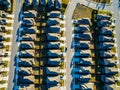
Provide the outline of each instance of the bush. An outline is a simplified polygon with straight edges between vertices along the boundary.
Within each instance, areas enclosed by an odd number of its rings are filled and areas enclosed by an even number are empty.
[[[120,81],[117,81],[117,85],[120,86]]]

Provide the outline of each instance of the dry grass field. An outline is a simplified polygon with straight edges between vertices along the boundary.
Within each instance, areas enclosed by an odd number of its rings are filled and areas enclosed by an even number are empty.
[[[74,19],[83,18],[83,17],[87,18],[91,18],[92,9],[87,7],[83,5],[78,4],[75,9],[73,15],[72,19],[73,18]]]

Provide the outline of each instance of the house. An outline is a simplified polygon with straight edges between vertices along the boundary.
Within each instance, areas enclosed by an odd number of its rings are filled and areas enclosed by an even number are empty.
[[[62,56],[61,50],[49,50],[47,54],[48,54],[48,57],[57,57],[55,58],[60,57]]]
[[[50,88],[49,85],[46,85],[49,87],[48,90],[62,90],[60,88],[62,87],[58,85],[53,87],[51,86]]]
[[[114,38],[107,36],[99,35],[99,42],[114,42],[116,40]]]
[[[117,80],[117,78],[113,76],[109,75],[101,75],[101,78],[102,82],[106,83],[107,84],[115,84],[115,83]]]
[[[51,33],[60,33],[60,26],[58,25],[56,26],[51,26],[48,28],[48,32]]]
[[[47,47],[48,45],[48,49],[59,49],[60,47],[60,42],[48,42]]]
[[[91,25],[91,22],[89,18],[81,18],[83,19],[74,20],[73,22],[74,24],[85,25]]]
[[[38,27],[33,26],[35,27],[23,27],[19,28],[19,32],[20,30],[22,34],[36,34],[37,28]]]
[[[20,68],[21,66],[24,67],[32,67],[34,64],[34,58],[21,58],[18,64]]]
[[[115,56],[115,53],[109,50],[101,50],[100,53],[100,57],[103,58],[111,58]]]
[[[34,90],[35,88],[34,84],[20,84],[19,90]],[[23,87],[24,86],[26,87]]]
[[[46,23],[48,27],[49,26],[52,26],[60,24],[60,19],[58,18],[49,18]]]
[[[111,25],[113,23],[111,21],[107,20],[100,20],[99,22],[98,20],[97,26],[100,27],[106,27]]]
[[[74,57],[90,57],[91,55],[91,50],[79,50],[74,52]]]
[[[46,5],[47,4],[46,0],[40,0],[40,4],[42,5]]]
[[[38,6],[39,4],[39,0],[32,0],[33,7],[34,6]]]
[[[0,0],[0,3],[4,4],[8,10],[11,6],[11,1],[9,0]]]
[[[103,89],[104,90],[120,90],[120,87],[118,87],[114,84],[104,84]]]
[[[89,25],[80,25],[76,27],[74,27],[74,32],[76,33],[80,33],[89,32],[90,30],[90,29]]]
[[[95,87],[94,83],[92,83],[88,82],[90,83],[85,83],[73,84],[73,85],[72,89],[75,90],[94,90],[94,85]]]
[[[36,38],[36,34],[24,34],[26,35],[21,35],[23,36],[18,38],[20,42],[21,41],[34,41]]]
[[[118,68],[112,67],[104,66],[102,70],[102,73],[107,74],[117,74],[118,72]]]
[[[34,49],[34,42],[32,41],[21,41],[20,45],[19,43],[19,48],[22,49]]]
[[[22,26],[31,26],[35,25],[35,21],[34,18],[22,18],[24,19],[20,22]]]
[[[53,33],[48,33],[47,36],[47,40],[50,41],[59,41],[61,36],[59,35],[61,34]]]
[[[90,41],[73,41],[72,46],[72,48],[79,49],[89,49],[90,47]]]
[[[4,47],[3,43],[0,42],[0,49]]]
[[[52,66],[56,66],[60,65],[60,63],[61,59],[59,58],[49,58],[47,62],[48,65]]]
[[[100,60],[100,64],[102,65],[113,66],[118,63],[118,61],[113,59],[114,58],[109,59],[111,58],[105,58],[107,59]]]
[[[20,67],[19,71],[18,72],[19,76],[28,76],[33,74],[33,72],[32,67]]]
[[[24,4],[26,7],[31,5],[32,4],[32,0],[24,0]]]
[[[75,39],[86,40],[91,40],[92,38],[91,34],[89,33],[80,33],[78,34],[73,34],[73,38]]]
[[[35,81],[34,76],[30,75],[31,76],[19,76],[19,82],[22,84],[34,84],[34,79]]]
[[[0,25],[6,25],[8,23],[7,20],[8,19],[0,19]]]
[[[113,30],[108,27],[102,27],[100,30],[100,34],[103,35],[112,35],[113,34]]]
[[[93,64],[92,59],[93,58],[74,58],[73,57],[72,62],[79,65],[84,65],[82,66],[87,65],[92,65]]]
[[[47,76],[47,81],[46,79],[48,90],[50,90],[48,89],[55,86],[59,86],[58,85],[60,81],[60,76],[56,76],[52,77],[54,76],[50,77],[52,76]]]
[[[0,35],[0,41],[6,40],[5,39],[3,35]]]
[[[54,7],[54,0],[48,0],[48,7],[50,8]]]
[[[60,72],[60,67],[47,67],[46,70],[46,74],[50,76],[57,76]]]
[[[91,66],[77,66],[72,69],[72,74],[76,73],[83,74],[89,74],[91,71]]]
[[[75,80],[75,82],[79,82],[77,83],[81,82],[82,83],[89,82],[91,78],[91,74],[84,75],[82,74],[74,74],[72,75]]]
[[[47,16],[50,18],[60,18],[61,12],[59,11],[52,11],[48,13],[47,12]]]
[[[22,18],[35,18],[37,13],[35,10],[30,10],[26,11],[23,11],[23,13],[21,15]],[[33,0],[33,1],[34,1],[35,0]]]
[[[0,32],[6,32],[7,31],[5,27],[6,26],[0,26]]]
[[[36,50],[31,50],[27,49],[29,50],[22,50],[18,52],[18,56],[21,57],[26,58],[30,58],[34,57],[35,51]]]
[[[97,14],[97,20],[110,20],[111,18],[111,16],[103,14]]]
[[[55,8],[57,9],[61,9],[62,7],[62,0],[55,0]]]
[[[100,42],[99,47],[99,49],[103,49],[107,50],[108,49],[112,49],[114,47],[114,43],[108,42]]]

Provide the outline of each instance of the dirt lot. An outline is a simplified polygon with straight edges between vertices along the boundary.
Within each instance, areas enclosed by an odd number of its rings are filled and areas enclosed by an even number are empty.
[[[93,1],[101,3],[110,3],[111,0],[90,0]]]
[[[83,17],[87,18],[91,18],[92,9],[87,7],[83,5],[78,4],[75,9],[73,15],[72,19],[73,18],[74,19],[83,18]]]

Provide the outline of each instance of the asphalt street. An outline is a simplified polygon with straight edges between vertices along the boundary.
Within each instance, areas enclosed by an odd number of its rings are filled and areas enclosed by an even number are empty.
[[[17,38],[17,32],[19,25],[19,21],[18,20],[19,14],[22,4],[21,5],[22,1],[23,0],[13,0],[15,1],[14,4],[14,24],[12,34],[12,40],[11,53],[10,67],[9,77],[8,86],[8,90],[13,90],[14,85],[14,81],[15,69],[15,64],[14,66],[15,62],[15,57],[17,53],[18,47],[18,43],[16,42]]]
[[[115,29],[117,34],[116,37],[117,35],[117,42],[118,56],[119,56],[120,56],[120,48],[119,44],[120,46],[120,42],[119,38],[120,40],[120,34],[119,36],[120,31],[120,27],[119,22],[120,24],[119,15],[118,4],[118,0],[114,0],[114,2],[109,5],[95,3],[94,1],[94,3],[89,1],[90,0],[71,0],[69,3],[65,13],[66,17],[65,22],[66,20],[66,42],[67,46],[66,59],[66,90],[74,90],[70,87],[72,87],[72,84],[75,82],[72,80],[72,76],[71,73],[72,67],[69,65],[71,65],[71,61],[73,56],[74,51],[73,53],[71,46],[72,42],[72,22],[71,24],[72,20],[72,15],[77,4],[79,3],[88,7],[92,8],[92,9],[107,10],[113,13],[114,15],[115,21],[116,19],[116,25],[115,23],[116,27]],[[119,59],[120,57],[117,58]]]

